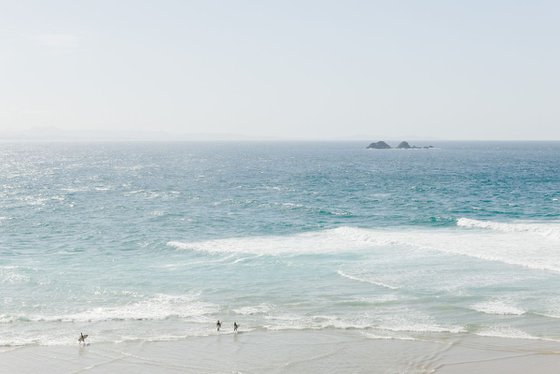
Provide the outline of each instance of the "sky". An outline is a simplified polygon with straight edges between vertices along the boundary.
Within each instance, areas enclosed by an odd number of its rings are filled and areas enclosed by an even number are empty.
[[[72,137],[76,138],[215,139],[362,140],[373,141],[384,139],[498,140],[560,140],[560,1],[432,1],[311,1],[117,0],[19,1],[0,0],[0,138]]]

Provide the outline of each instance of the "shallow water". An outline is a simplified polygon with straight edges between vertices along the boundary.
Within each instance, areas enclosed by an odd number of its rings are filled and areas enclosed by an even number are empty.
[[[431,334],[464,334],[560,341],[560,297],[557,292],[560,284],[560,143],[436,143],[436,149],[368,151],[362,143],[121,143],[78,144],[50,143],[0,143],[0,345],[74,344],[79,330],[89,333],[95,341],[172,340],[214,333],[213,323],[222,318],[226,332],[236,320],[244,330],[329,329],[355,329],[376,338],[419,339]]]

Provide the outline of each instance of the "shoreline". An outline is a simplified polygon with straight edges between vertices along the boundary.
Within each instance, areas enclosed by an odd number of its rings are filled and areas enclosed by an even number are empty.
[[[39,372],[44,373],[95,373],[118,372],[151,373],[316,373],[441,373],[445,374],[506,372],[511,373],[554,373],[560,363],[560,343],[532,340],[448,334],[435,336],[431,335],[422,340],[376,339],[354,331],[323,330],[268,332],[260,331],[242,332],[238,334],[226,333],[174,341],[140,341],[117,343],[91,343],[85,346],[39,346],[1,347],[0,354],[4,370],[11,373]]]

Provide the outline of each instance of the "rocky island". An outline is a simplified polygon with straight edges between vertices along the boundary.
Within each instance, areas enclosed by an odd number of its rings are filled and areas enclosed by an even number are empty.
[[[377,142],[372,143],[366,148],[371,149],[391,149],[392,147],[387,144],[387,143],[383,141],[379,141]]]
[[[402,141],[397,145],[396,149],[427,149],[434,148],[432,145],[420,147],[421,146],[414,146],[416,145],[411,146],[408,142],[404,141]],[[393,149],[390,145],[383,141],[377,141],[379,142],[374,142],[367,146],[367,149]]]

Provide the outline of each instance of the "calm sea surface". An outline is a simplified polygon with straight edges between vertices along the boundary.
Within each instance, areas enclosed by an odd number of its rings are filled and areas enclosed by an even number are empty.
[[[340,143],[0,143],[0,345],[75,344],[80,330],[90,334],[92,341],[163,340],[213,334],[216,319],[224,320],[224,332],[237,320],[242,330],[343,329],[375,338],[411,339],[468,334],[560,341],[560,143],[435,143],[435,149],[401,150],[365,150],[366,143]]]

